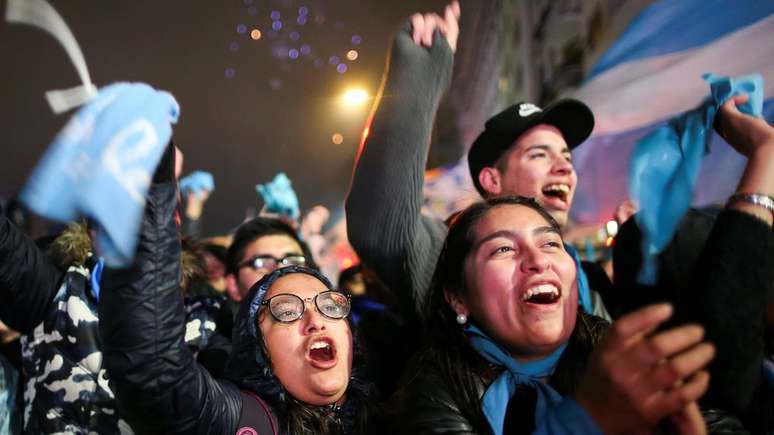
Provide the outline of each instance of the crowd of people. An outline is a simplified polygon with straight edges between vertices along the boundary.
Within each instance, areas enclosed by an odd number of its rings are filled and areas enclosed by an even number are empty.
[[[774,431],[774,126],[738,109],[749,97],[736,95],[721,105],[715,125],[717,132],[748,160],[734,196],[726,204],[710,209],[692,209],[684,216],[670,244],[658,254],[659,274],[656,284],[640,283],[642,232],[634,218],[626,220],[615,242],[612,277],[595,263],[585,262],[563,237],[578,180],[570,154],[592,134],[595,116],[583,102],[564,98],[544,107],[520,101],[489,119],[468,152],[469,173],[482,199],[442,221],[422,214],[424,172],[435,114],[451,79],[458,34],[459,5],[453,1],[442,14],[415,14],[396,34],[368,136],[357,159],[346,207],[348,237],[362,263],[340,272],[337,286],[319,268],[319,221],[304,228],[291,218],[265,215],[244,221],[226,239],[204,238],[197,224],[207,193],[188,196],[181,223],[179,181],[183,154],[170,140],[150,182],[132,261],[123,268],[103,260],[95,235],[97,223],[89,219],[72,223],[54,236],[33,241],[3,208],[0,227],[0,432],[102,434],[364,434],[399,433],[514,434],[622,434],[669,433],[768,434]]]

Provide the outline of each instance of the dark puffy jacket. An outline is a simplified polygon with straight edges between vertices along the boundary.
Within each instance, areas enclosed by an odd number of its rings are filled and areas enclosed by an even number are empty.
[[[52,259],[14,225],[0,211],[0,319],[14,329],[22,333],[21,342],[22,360],[26,379],[25,388],[24,433],[84,433],[117,434],[122,432],[120,416],[116,409],[113,392],[107,382],[103,365],[98,331],[97,302],[91,291],[91,273],[95,262],[87,260],[86,265],[73,265],[65,272],[57,268]]]
[[[216,381],[204,368],[197,364],[191,351],[184,343],[186,315],[179,287],[181,276],[179,234],[173,218],[176,207],[176,185],[173,178],[172,167],[163,160],[151,187],[143,221],[135,260],[130,268],[121,270],[106,268],[99,310],[101,321],[100,325],[105,363],[121,410],[136,432],[165,434],[188,433],[234,435],[242,409],[242,398],[238,389],[230,383]]]
[[[485,434],[491,431],[480,410],[480,400],[489,384],[500,374],[500,370],[481,359],[469,362],[469,366],[474,374],[474,397],[463,398],[457,391],[461,384],[460,380],[448,378],[441,367],[437,349],[429,348],[417,355],[410,365],[402,386],[393,398],[391,404],[397,414],[395,432],[409,434],[438,434],[443,433],[466,434]],[[562,395],[571,395],[579,382],[589,356],[609,324],[603,319],[579,311],[576,327],[549,383]],[[529,398],[517,391],[506,415],[505,433],[511,433],[509,423],[514,421],[518,430],[534,425],[534,394]],[[520,409],[530,409],[530,412],[518,412]]]

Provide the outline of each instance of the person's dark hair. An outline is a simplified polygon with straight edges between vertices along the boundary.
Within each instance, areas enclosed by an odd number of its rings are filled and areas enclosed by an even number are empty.
[[[275,281],[284,276],[296,273],[303,273],[314,277],[324,284],[327,289],[334,289],[329,280],[316,270],[301,266],[291,266],[277,269],[261,278],[250,290],[240,308],[233,331],[233,349],[226,367],[226,376],[243,389],[254,391],[270,404],[276,413],[281,426],[285,428],[283,433],[311,435],[315,434],[336,435],[341,434],[366,433],[368,420],[374,413],[374,399],[377,395],[372,384],[362,379],[360,375],[363,364],[363,354],[358,335],[349,315],[346,320],[352,332],[353,342],[353,356],[352,371],[346,393],[346,401],[341,407],[327,406],[312,406],[301,403],[291,396],[273,372],[271,360],[258,324],[261,304],[266,294]]]
[[[247,246],[256,240],[262,237],[274,235],[282,235],[287,236],[296,241],[300,246],[307,261],[307,266],[313,269],[318,269],[318,268],[307,245],[300,239],[296,231],[289,225],[281,220],[275,218],[261,217],[257,217],[241,224],[234,233],[233,239],[226,253],[226,273],[236,274],[239,262],[241,261]]]
[[[476,386],[480,378],[482,359],[470,345],[461,328],[456,322],[456,314],[446,300],[445,292],[460,294],[466,294],[469,290],[466,285],[464,267],[465,260],[475,242],[473,231],[476,224],[496,207],[516,205],[533,209],[542,216],[551,227],[561,234],[560,227],[556,220],[533,199],[519,196],[503,196],[505,197],[488,198],[472,205],[454,217],[449,223],[449,231],[438,261],[426,302],[426,327],[428,332],[429,350],[427,357],[432,359],[439,367],[444,377],[448,380],[455,401],[460,404],[459,409],[479,433],[487,433],[491,430],[480,406],[480,394]]]
[[[347,268],[341,271],[339,276],[338,283],[338,288],[342,289],[346,288],[346,284],[355,277],[358,273],[362,273],[363,269],[362,264],[358,264]]]

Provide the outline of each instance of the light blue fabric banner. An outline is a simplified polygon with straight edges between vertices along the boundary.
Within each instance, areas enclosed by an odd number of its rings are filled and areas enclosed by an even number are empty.
[[[109,266],[127,265],[133,257],[146,196],[156,167],[172,135],[172,124],[177,122],[180,107],[172,95],[141,83],[116,83],[101,89],[96,98],[78,110],[51,145],[33,172],[21,194],[22,201],[38,214],[64,223],[86,215],[97,223],[96,247]]]
[[[279,172],[271,182],[256,185],[256,191],[263,199],[265,204],[264,209],[266,212],[279,214],[288,216],[297,220],[300,216],[300,211],[299,202],[295,192],[292,187],[291,181],[284,172]]]
[[[214,178],[211,173],[203,171],[195,171],[180,180],[179,187],[182,192],[197,194],[203,191],[213,192],[215,188]]]
[[[605,52],[594,66],[587,80],[621,64],[641,59],[683,51],[702,46],[741,28],[749,25],[774,13],[774,2],[758,0],[661,0],[649,5],[632,21],[624,32]]]
[[[634,216],[642,233],[642,248],[643,264],[637,282],[651,286],[657,282],[657,258],[673,237],[680,220],[690,206],[703,156],[709,151],[708,142],[713,130],[713,123],[718,109],[728,98],[741,93],[750,94],[749,102],[739,106],[740,111],[761,117],[763,94],[763,78],[757,74],[736,78],[720,77],[709,74],[704,76],[711,89],[711,96],[697,108],[673,119],[638,142],[632,154],[629,175],[629,196],[640,205],[640,212]]]

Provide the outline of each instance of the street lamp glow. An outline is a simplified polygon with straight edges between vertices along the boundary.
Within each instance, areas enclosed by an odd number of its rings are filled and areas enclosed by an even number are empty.
[[[360,88],[355,88],[346,91],[342,97],[342,101],[345,106],[352,107],[358,106],[365,102],[369,98],[368,93],[364,90]]]

